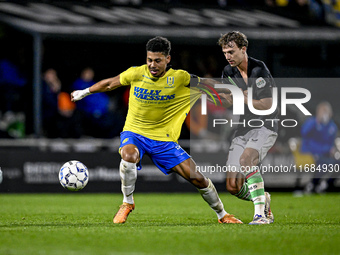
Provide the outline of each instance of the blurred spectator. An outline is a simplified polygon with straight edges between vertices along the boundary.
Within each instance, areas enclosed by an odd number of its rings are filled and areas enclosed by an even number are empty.
[[[275,7],[277,3],[278,6],[286,6],[288,3],[288,1],[280,0],[282,1],[269,0],[265,0],[264,2],[266,6],[273,7]]]
[[[222,8],[226,8],[228,3],[228,1],[226,0],[217,0],[218,5]]]
[[[17,112],[25,110],[24,99],[25,87],[28,83],[27,78],[23,71],[23,54],[22,49],[16,49],[17,51],[10,56],[4,58],[0,60],[0,97],[1,111],[4,113],[8,111],[13,111]]]
[[[49,138],[54,138],[58,137],[58,125],[57,125],[59,117],[58,108],[58,96],[61,89],[61,83],[57,75],[57,71],[53,69],[49,69],[44,72],[43,76],[42,85],[42,108],[43,124],[43,128],[45,135]]]
[[[323,0],[323,3],[325,11],[325,17],[326,21],[330,24],[332,24],[338,27],[340,27],[340,1],[338,0]]]
[[[81,128],[79,118],[75,109],[76,108],[75,103],[71,102],[69,94],[65,92],[61,92],[62,85],[60,80],[55,69],[50,68],[44,72],[43,77],[42,86],[42,92],[43,94],[42,99],[43,125],[44,135],[49,138],[79,138],[81,135]]]
[[[314,25],[326,25],[325,7],[323,1],[325,0],[264,0],[264,5],[271,9],[269,10],[279,14],[299,21],[305,24]]]
[[[25,136],[26,105],[27,98],[26,92],[28,83],[28,79],[25,71],[26,65],[24,48],[14,43],[9,42],[5,42],[3,48],[6,49],[1,52],[0,67],[0,137],[5,138],[21,138]]]
[[[91,96],[77,102],[77,108],[81,114],[82,121],[81,121],[84,132],[84,135],[86,135],[98,138],[111,138],[115,136],[118,136],[122,129],[124,122],[124,120],[118,111],[114,113],[110,108],[110,99],[108,95],[104,93],[96,93]],[[94,77],[94,70],[88,67],[83,69],[80,76],[73,84],[72,89],[75,90],[81,90],[91,86],[91,85],[95,84]]]
[[[311,17],[319,21],[325,21],[325,12],[324,7],[322,1],[323,0],[309,0],[309,8]],[[296,0],[299,2],[303,0]],[[308,0],[304,0],[305,1],[307,1]]]
[[[298,16],[300,20],[310,20],[309,1],[307,0],[289,0],[286,6],[286,12],[292,14],[290,15],[294,15],[294,18],[298,18]],[[283,4],[282,6],[284,6]]]
[[[326,182],[326,179],[321,180],[321,177],[327,177],[328,171],[325,173],[322,168],[324,163],[328,170],[330,169],[329,165],[340,164],[340,162],[334,159],[334,155],[335,149],[334,144],[338,129],[336,124],[332,119],[332,106],[327,102],[325,101],[318,104],[316,110],[316,116],[309,119],[303,124],[301,130],[302,140],[301,153],[310,153],[314,156],[316,163],[315,169],[317,166],[323,171],[315,171],[315,177],[309,182],[305,188],[305,192],[308,193],[315,192],[320,193],[324,191],[329,187],[330,189],[334,184],[335,178],[329,178]]]
[[[60,92],[58,96],[58,110],[59,114],[58,129],[58,136],[62,138],[80,138],[82,133],[81,120],[79,115],[77,111],[76,112],[76,107],[75,103],[71,101],[70,94],[66,92]]]

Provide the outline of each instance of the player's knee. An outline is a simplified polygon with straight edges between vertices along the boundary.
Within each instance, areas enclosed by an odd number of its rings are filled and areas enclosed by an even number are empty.
[[[138,161],[138,155],[134,154],[135,153],[131,154],[127,154],[127,153],[123,155],[122,154],[122,159],[128,162],[133,163],[137,163]]]
[[[226,184],[226,188],[229,193],[233,195],[237,194],[239,191],[238,185],[237,184],[237,180],[235,179],[227,179]]]
[[[121,151],[121,156],[123,160],[132,163],[138,163],[139,159],[139,155],[138,150],[136,150],[132,148],[123,148]]]

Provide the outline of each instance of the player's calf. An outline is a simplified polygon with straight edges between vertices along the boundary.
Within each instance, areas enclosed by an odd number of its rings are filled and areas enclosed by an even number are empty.
[[[229,192],[231,194],[235,196],[240,199],[244,200],[251,201],[250,192],[248,186],[246,182],[243,174],[239,172],[228,172],[227,175],[226,184],[226,188]],[[239,169],[241,167],[237,166],[232,167],[235,169]]]
[[[135,184],[137,179],[137,172],[136,165],[137,164],[128,162],[122,159],[120,165],[121,188],[123,195],[123,202],[130,204],[134,203],[133,197],[133,193],[135,188]]]

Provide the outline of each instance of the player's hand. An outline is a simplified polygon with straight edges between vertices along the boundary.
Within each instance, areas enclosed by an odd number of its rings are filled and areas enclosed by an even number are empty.
[[[88,95],[90,95],[91,94],[89,90],[89,88],[82,90],[77,90],[72,92],[71,95],[71,100],[72,102],[76,102],[76,101],[80,100]]]

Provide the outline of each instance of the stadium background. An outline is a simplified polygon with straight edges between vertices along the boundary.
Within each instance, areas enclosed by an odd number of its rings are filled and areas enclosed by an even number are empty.
[[[62,84],[62,91],[70,92],[73,81],[79,76],[82,69],[89,66],[95,70],[95,81],[118,74],[131,66],[145,64],[145,44],[148,39],[157,35],[167,36],[172,41],[172,66],[202,76],[218,77],[226,63],[217,42],[220,34],[233,30],[240,30],[247,35],[250,43],[248,51],[250,56],[263,60],[271,71],[273,76],[279,78],[323,78],[326,84],[311,84],[308,88],[313,96],[307,107],[313,114],[318,101],[327,100],[333,105],[335,122],[340,123],[337,80],[340,75],[339,53],[340,39],[338,1],[310,1],[309,5],[299,6],[293,1],[169,1],[0,1],[0,32],[1,58],[15,59],[20,71],[27,78],[27,84],[18,91],[22,96],[13,109],[14,117],[6,116],[6,93],[1,93],[0,164],[4,177],[0,192],[63,192],[56,176],[63,162],[73,159],[81,160],[90,168],[91,179],[84,192],[120,192],[118,166],[120,158],[117,152],[119,143],[118,138],[94,138],[85,134],[80,138],[49,138],[42,124],[42,73],[50,68],[56,69]],[[138,178],[137,191],[193,191],[194,189],[175,176],[164,176],[146,159]],[[268,156],[269,164],[289,164],[294,161],[288,142],[290,138],[299,138],[299,127],[288,131],[282,129],[277,145]],[[300,175],[265,176],[268,189],[290,191],[296,188],[296,182]],[[124,98],[125,89],[109,93],[112,113],[126,114]],[[188,150],[190,133],[184,124],[180,142]],[[224,191],[224,178],[216,178],[215,182],[218,189]],[[8,91],[9,85],[1,83],[1,92]],[[119,10],[120,15],[108,13],[104,10]],[[208,148],[201,153],[207,154],[211,152]],[[302,178],[310,178],[305,173]]]

